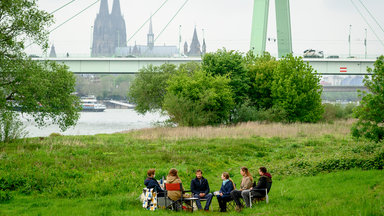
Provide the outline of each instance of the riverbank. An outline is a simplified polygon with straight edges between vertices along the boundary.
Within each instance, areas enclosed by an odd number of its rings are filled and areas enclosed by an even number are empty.
[[[43,138],[31,138],[7,144],[0,144],[0,184],[1,190],[0,215],[147,215],[147,211],[141,209],[141,205],[137,198],[141,192],[147,169],[157,168],[156,177],[166,176],[169,168],[177,168],[186,188],[189,188],[189,182],[194,176],[194,170],[201,168],[209,181],[212,191],[219,189],[221,183],[220,174],[225,171],[229,172],[235,183],[240,184],[239,166],[247,166],[255,177],[259,166],[266,166],[272,174],[274,182],[270,194],[271,204],[262,203],[255,208],[243,210],[245,214],[282,215],[379,215],[383,212],[384,194],[384,174],[382,170],[384,163],[384,144],[352,140],[346,131],[350,122],[334,122],[335,126],[318,124],[281,125],[277,124],[246,124],[228,128],[160,128],[133,131],[128,133],[110,134],[90,136],[59,136]],[[172,214],[171,212],[160,210],[156,214]],[[214,199],[213,208],[217,211],[218,204]],[[242,132],[248,127],[250,132]]]

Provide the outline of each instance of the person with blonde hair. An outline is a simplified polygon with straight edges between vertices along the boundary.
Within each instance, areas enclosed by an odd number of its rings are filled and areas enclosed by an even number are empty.
[[[240,174],[243,176],[240,187],[240,190],[234,190],[230,193],[233,200],[235,201],[236,205],[236,211],[241,211],[241,210],[243,207],[240,201],[240,198],[242,198],[242,192],[245,190],[249,190],[252,186],[253,182],[253,178],[249,171],[247,167],[242,167],[240,170]]]
[[[232,200],[230,193],[235,189],[235,185],[234,183],[227,172],[223,172],[221,176],[222,180],[223,180],[219,193],[220,194],[216,196],[219,204],[220,210],[220,212],[226,212],[227,205],[227,201],[228,202]]]

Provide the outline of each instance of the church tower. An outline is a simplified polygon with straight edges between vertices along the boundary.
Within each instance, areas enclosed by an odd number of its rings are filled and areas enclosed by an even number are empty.
[[[126,40],[127,42],[126,35],[126,26],[125,21],[122,15],[121,10],[120,4],[120,0],[114,0],[113,3],[112,12],[110,16],[112,27],[111,25],[112,30],[111,34],[113,35],[113,47],[114,45],[113,53],[115,53],[115,49],[118,47],[126,47]]]
[[[108,0],[101,0],[99,12],[96,17],[94,24],[93,33],[93,38],[92,51],[91,56],[94,57],[103,56],[107,56],[111,54],[110,47],[107,36],[110,31],[109,26],[110,21],[109,16]]]
[[[124,19],[121,13],[120,2],[119,0],[113,0],[112,14],[109,14],[108,0],[101,0],[99,12],[96,17],[93,30],[93,39],[91,57],[110,57],[114,55],[117,47],[126,47],[126,28]]]
[[[195,27],[193,35],[193,37],[190,47],[189,56],[200,56],[201,54],[200,43],[198,39],[196,28],[197,27]]]
[[[147,35],[147,46],[148,46],[150,50],[152,50],[154,46],[154,35],[152,25],[152,18],[150,18],[149,31]]]

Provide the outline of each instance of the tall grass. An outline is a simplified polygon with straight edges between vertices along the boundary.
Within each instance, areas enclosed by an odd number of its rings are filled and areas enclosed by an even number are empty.
[[[331,135],[337,137],[350,137],[350,127],[355,120],[350,119],[348,120],[341,120],[330,123],[319,123],[315,124],[303,123],[286,124],[280,123],[267,123],[253,122],[243,123],[233,126],[226,126],[214,127],[210,126],[202,127],[180,127],[170,128],[164,127],[138,130],[136,131],[129,131],[125,132],[133,135],[133,137],[140,139],[157,139],[176,140],[194,138],[248,138],[257,136],[264,137],[296,138],[300,137],[317,138],[327,135]]]

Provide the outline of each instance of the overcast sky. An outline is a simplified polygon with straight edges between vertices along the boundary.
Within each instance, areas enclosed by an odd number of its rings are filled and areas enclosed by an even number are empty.
[[[384,54],[384,47],[378,40],[355,8],[350,0],[290,0],[293,47],[293,52],[298,55],[302,54],[305,49],[311,48],[324,51],[325,55],[348,55],[348,43],[349,25],[352,25],[352,54],[358,56],[364,56],[364,47],[365,27],[368,31],[368,56]],[[155,43],[159,45],[178,45],[179,26],[181,25],[181,33],[183,41],[191,42],[194,27],[196,26],[200,41],[202,40],[204,29],[208,52],[224,47],[230,50],[248,51],[250,45],[251,25],[253,5],[253,0],[189,0],[183,9]],[[69,53],[73,55],[89,55],[90,51],[92,26],[99,10],[100,1],[83,13],[51,33],[50,38],[50,43],[55,45],[57,54]],[[122,12],[125,19],[127,31],[127,39],[131,37],[148,18],[151,14],[155,12],[165,0],[120,0]],[[381,40],[384,41],[384,33],[359,2],[363,2],[368,9],[374,16],[383,29],[384,27],[384,0],[353,0]],[[153,26],[156,39],[159,33],[176,13],[186,0],[169,0],[164,6],[153,18]],[[52,25],[51,30],[96,1],[97,0],[77,0],[54,14],[56,23]],[[41,9],[51,12],[72,0],[38,0]],[[274,1],[270,0],[270,7],[268,33],[267,37],[276,38],[276,28],[274,6]],[[147,25],[127,44],[146,44],[146,35],[148,31]],[[277,54],[277,44],[273,42],[267,42],[267,50],[273,54]],[[26,52],[41,55],[37,47],[31,46]],[[109,0],[109,10],[111,10],[113,0]]]

